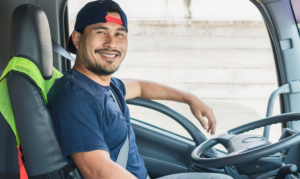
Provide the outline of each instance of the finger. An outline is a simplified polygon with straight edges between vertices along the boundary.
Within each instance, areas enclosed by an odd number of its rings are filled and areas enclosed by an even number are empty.
[[[209,126],[210,131],[211,129],[211,134],[214,135],[216,130],[216,120],[214,115],[211,111],[211,113],[208,113],[206,116],[208,119],[210,125]]]
[[[211,135],[214,135],[216,130],[216,122],[212,123],[210,125],[211,132]]]
[[[211,122],[208,122],[208,127],[207,132],[209,133],[211,129]]]
[[[213,135],[215,134],[213,128],[214,124],[213,126],[213,123],[211,123],[209,128],[212,130],[210,132],[212,136]]]
[[[212,126],[211,134],[214,135],[216,130],[216,123],[213,123]]]
[[[209,129],[208,128],[207,122],[203,119],[202,115],[198,115],[197,117],[200,123],[205,130]]]

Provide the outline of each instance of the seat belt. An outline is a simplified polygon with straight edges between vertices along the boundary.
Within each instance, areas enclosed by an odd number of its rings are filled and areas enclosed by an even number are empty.
[[[68,52],[54,40],[52,38],[52,47],[53,51],[54,51],[67,59],[73,62],[75,62],[74,56],[73,58],[69,52]]]
[[[128,133],[126,139],[126,140],[119,152],[119,153],[117,157],[116,163],[117,163],[122,166],[122,167],[126,169],[128,158],[129,148],[129,144]],[[73,62],[75,62],[75,59],[71,56],[69,52],[68,52],[62,47],[54,40],[52,38],[52,47],[53,51],[54,51],[67,59]],[[113,99],[117,105],[120,111],[122,112],[118,102],[113,92],[110,89],[111,96],[112,94]]]
[[[117,157],[116,163],[117,163],[122,166],[122,167],[126,169],[128,159],[129,149],[129,144],[128,133],[126,139],[126,140],[119,152],[119,153]],[[120,111],[122,112],[118,102],[114,94],[111,90],[110,88],[110,92],[112,96],[114,101],[117,105]]]

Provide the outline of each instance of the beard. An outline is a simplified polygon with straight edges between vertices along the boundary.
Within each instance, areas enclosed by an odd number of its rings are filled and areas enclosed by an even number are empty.
[[[86,68],[93,73],[100,76],[109,76],[111,75],[118,70],[119,66],[115,67],[107,67],[100,64],[90,62],[92,61],[86,58],[87,57],[82,56],[83,62]],[[116,52],[121,56],[121,52],[118,51],[113,49],[112,50],[110,49],[104,48],[106,49],[97,49],[93,52],[98,53],[99,53],[103,51],[107,51]],[[109,61],[105,61],[110,64],[113,62]]]
[[[111,75],[118,70],[119,66],[117,67],[108,67],[95,63],[94,64],[89,61],[90,60],[84,60],[88,62],[85,63],[86,68],[93,73],[100,76],[109,76]],[[112,62],[108,62],[106,63],[110,63]]]

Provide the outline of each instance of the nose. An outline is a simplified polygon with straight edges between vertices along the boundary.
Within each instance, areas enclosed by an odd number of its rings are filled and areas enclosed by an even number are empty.
[[[113,35],[107,35],[105,40],[104,47],[109,48],[116,49],[117,47],[117,42]]]

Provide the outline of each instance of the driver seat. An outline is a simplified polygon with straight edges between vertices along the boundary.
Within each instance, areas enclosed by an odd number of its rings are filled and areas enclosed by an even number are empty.
[[[59,145],[55,135],[51,116],[45,104],[39,88],[33,79],[23,74],[13,71],[7,75],[7,84],[13,112],[25,160],[25,166],[27,173],[30,178],[40,178],[46,175],[50,178],[50,174],[63,168],[68,165],[63,159]],[[48,21],[44,12],[38,6],[26,4],[16,8],[12,15],[11,44],[11,48],[10,52],[11,56],[17,56],[26,58],[35,64],[38,68],[45,81],[52,78],[53,72],[52,68],[53,64],[52,51],[50,32]],[[180,173],[159,178],[162,179],[183,179],[187,178],[192,179],[233,179],[229,176],[220,174],[208,173]],[[75,173],[69,174],[68,178],[81,178]]]
[[[16,8],[12,14],[11,23],[10,55],[11,59],[9,64],[13,64],[13,69],[5,75],[9,98],[17,131],[16,140],[19,136],[24,162],[24,164],[28,177],[33,179],[64,178],[70,178],[69,175],[79,176],[75,166],[72,166],[63,160],[59,144],[56,139],[51,117],[46,106],[42,88],[38,84],[48,84],[56,79],[51,78],[57,74],[53,69],[53,59],[52,48],[49,24],[45,14],[38,6],[28,4],[24,4]],[[29,75],[35,73],[35,78]],[[21,71],[15,70],[18,68],[23,70]],[[21,61],[15,61],[17,59]]]

